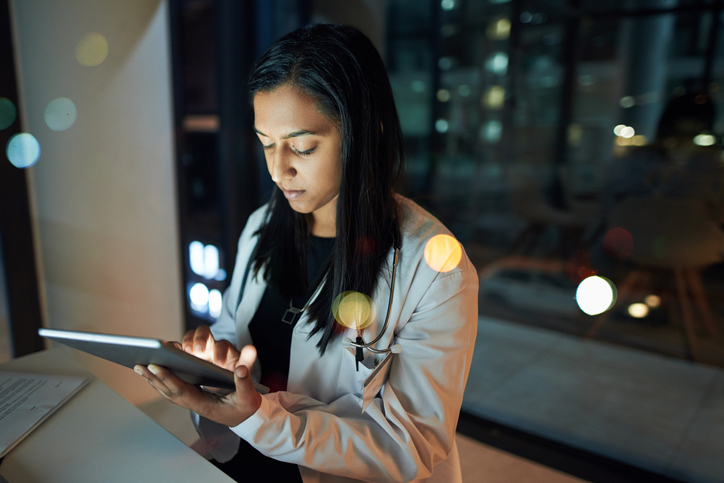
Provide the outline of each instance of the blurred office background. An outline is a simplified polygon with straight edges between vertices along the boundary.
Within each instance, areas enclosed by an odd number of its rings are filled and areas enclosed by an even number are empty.
[[[0,235],[4,264],[0,266],[0,358],[8,358],[43,348],[33,329],[45,325],[170,338],[216,318],[233,266],[237,240],[248,214],[268,198],[271,187],[252,126],[245,84],[251,64],[275,39],[299,26],[315,22],[351,23],[369,35],[386,60],[406,141],[407,166],[402,191],[439,217],[455,233],[480,273],[479,334],[459,431],[592,481],[613,481],[623,473],[632,481],[724,482],[724,165],[721,154],[724,131],[724,4],[717,0],[635,0],[599,3],[589,0],[182,0],[115,2],[0,1],[6,37],[0,47],[5,68],[0,95],[0,135],[7,152],[0,162]],[[152,395],[139,396],[128,382],[119,392],[140,404]],[[584,462],[582,470],[571,469],[565,458]]]

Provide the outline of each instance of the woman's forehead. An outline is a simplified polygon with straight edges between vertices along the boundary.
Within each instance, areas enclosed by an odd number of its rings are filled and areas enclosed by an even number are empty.
[[[286,85],[270,91],[260,91],[255,94],[253,100],[255,120],[255,130],[262,135],[273,136],[283,136],[300,131],[316,134],[323,134],[333,128],[333,124],[318,110],[316,100],[312,97],[293,87]]]

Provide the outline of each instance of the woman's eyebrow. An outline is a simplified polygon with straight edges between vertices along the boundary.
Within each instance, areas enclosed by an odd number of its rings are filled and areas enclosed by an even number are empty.
[[[290,139],[288,138],[298,137],[306,135],[315,135],[318,133],[306,130],[299,130],[282,136],[282,139]],[[265,137],[270,137],[260,131],[255,127],[254,126],[254,131],[258,134]]]

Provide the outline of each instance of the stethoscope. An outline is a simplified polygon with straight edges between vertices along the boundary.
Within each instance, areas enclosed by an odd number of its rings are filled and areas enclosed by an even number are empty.
[[[343,337],[343,345],[356,348],[356,355],[357,367],[364,357],[362,352],[366,349],[375,354],[398,354],[402,351],[400,344],[394,344],[388,348],[384,349],[378,349],[371,346],[380,341],[388,328],[394,294],[396,278],[396,274],[399,260],[399,245],[395,240],[394,247],[394,252],[392,272],[387,312],[382,328],[374,339],[369,342],[365,342],[360,331],[355,341],[348,337]],[[242,284],[237,302],[236,312],[238,312],[249,273],[251,264],[255,256],[258,246],[256,245],[247,263],[242,280]],[[301,311],[302,313],[317,296],[327,278],[325,277],[310,298],[307,303]]]
[[[358,364],[363,358],[362,350],[366,349],[375,354],[384,354],[388,353],[397,354],[401,353],[401,348],[399,344],[395,344],[385,349],[378,349],[371,347],[382,338],[388,327],[395,287],[396,274],[399,258],[399,246],[394,246],[394,253],[391,285],[386,316],[382,328],[373,340],[369,342],[365,342],[360,332],[355,341],[347,337],[343,339],[345,345],[356,348],[356,358]]]

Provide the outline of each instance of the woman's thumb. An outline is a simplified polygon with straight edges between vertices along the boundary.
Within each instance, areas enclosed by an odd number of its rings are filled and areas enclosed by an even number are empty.
[[[247,345],[242,348],[240,355],[239,363],[240,363],[246,366],[251,370],[253,367],[257,357],[257,351],[253,345]]]

